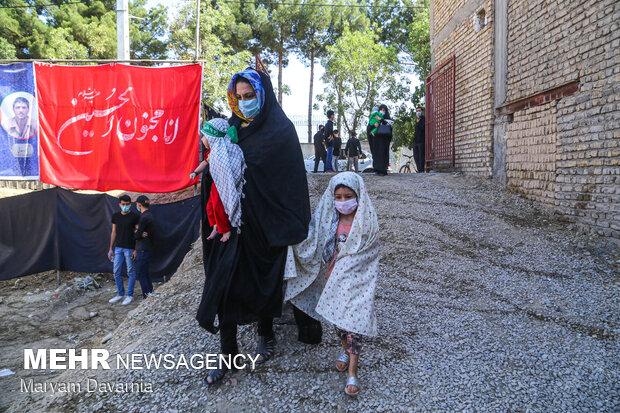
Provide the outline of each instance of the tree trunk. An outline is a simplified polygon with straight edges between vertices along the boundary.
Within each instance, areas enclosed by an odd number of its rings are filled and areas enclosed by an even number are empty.
[[[308,142],[311,143],[312,141],[312,117],[313,95],[313,91],[314,69],[314,59],[315,51],[313,47],[310,52],[310,63],[311,73],[309,89],[309,94],[308,117]]]
[[[281,106],[282,106],[283,94],[282,86],[283,74],[283,49],[284,51],[283,44],[284,42],[282,36],[280,36],[280,49],[278,52],[278,101],[280,105]]]
[[[338,91],[339,89],[338,96],[338,129],[340,132],[340,137],[344,136],[342,133],[342,86],[342,82],[341,81],[338,85]],[[345,121],[346,123],[346,118]]]
[[[340,132],[340,136],[342,137],[343,135],[341,130],[342,112],[342,104],[341,93],[338,93],[338,104],[337,102],[338,108],[338,114],[337,127]]]

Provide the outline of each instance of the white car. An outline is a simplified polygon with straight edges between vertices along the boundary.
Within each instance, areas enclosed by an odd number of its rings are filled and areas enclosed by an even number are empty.
[[[361,156],[358,160],[358,167],[360,172],[363,172],[369,169],[368,172],[372,171],[372,165],[373,163],[371,154],[363,150],[362,149],[363,159]],[[304,160],[305,168],[308,173],[314,172],[314,166],[315,156],[313,155]],[[347,165],[347,159],[338,159],[338,168],[339,172],[346,171]],[[321,160],[317,169],[318,172],[323,172],[324,170],[323,161]],[[353,171],[354,169],[353,163],[351,167]]]

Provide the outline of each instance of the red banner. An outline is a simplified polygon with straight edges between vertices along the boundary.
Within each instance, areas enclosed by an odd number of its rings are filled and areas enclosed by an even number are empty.
[[[40,171],[41,181],[63,187],[104,191],[116,189],[139,192],[170,192],[190,186],[189,174],[197,167],[199,146],[198,130],[202,67],[196,64],[183,66],[159,68],[138,67],[119,64],[73,67],[37,63],[35,67],[40,129]]]

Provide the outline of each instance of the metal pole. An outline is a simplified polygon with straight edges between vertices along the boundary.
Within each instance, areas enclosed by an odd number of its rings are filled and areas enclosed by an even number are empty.
[[[199,41],[200,16],[200,0],[196,0],[196,20],[195,41],[195,60],[198,60],[200,50],[199,49],[200,46]]]
[[[128,0],[117,0],[117,55],[118,59],[128,60],[130,56],[129,49],[129,21]]]
[[[57,281],[60,286],[61,283],[61,274],[59,268],[57,271]]]

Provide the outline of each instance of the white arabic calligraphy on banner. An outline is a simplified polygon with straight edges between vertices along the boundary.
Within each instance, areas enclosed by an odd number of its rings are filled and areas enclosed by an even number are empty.
[[[80,151],[65,149],[61,143],[62,135],[71,127],[75,132],[75,124],[82,120],[89,122],[95,118],[106,118],[106,132],[99,137],[103,138],[110,135],[114,131],[118,139],[124,142],[130,141],[135,138],[138,142],[146,139],[151,131],[155,130],[158,126],[163,125],[163,142],[167,145],[171,144],[176,140],[179,127],[179,116],[175,119],[167,118],[162,118],[165,114],[164,109],[157,109],[150,112],[144,111],[141,116],[127,117],[119,116],[117,111],[131,101],[130,93],[134,90],[131,86],[118,96],[116,105],[103,110],[92,109],[84,113],[79,114],[67,120],[59,129],[57,135],[57,145],[63,152],[73,155],[88,155],[94,150]],[[92,101],[102,93],[92,89],[88,89],[78,93],[78,98],[84,101]],[[81,132],[81,137],[85,139],[95,137],[95,131],[86,127]],[[116,88],[113,88],[105,100],[109,101],[116,93]],[[149,137],[154,143],[161,138],[154,133]],[[76,98],[72,98],[71,104],[76,107],[80,101]]]

